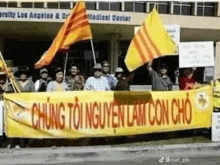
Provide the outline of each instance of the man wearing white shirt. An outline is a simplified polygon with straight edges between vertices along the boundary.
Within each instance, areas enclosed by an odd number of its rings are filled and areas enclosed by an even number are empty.
[[[100,63],[97,63],[93,68],[94,72],[94,76],[89,77],[86,81],[84,88],[84,90],[88,90],[101,91],[107,91],[111,90],[109,84],[108,85],[108,80],[104,77],[102,75],[102,67]]]

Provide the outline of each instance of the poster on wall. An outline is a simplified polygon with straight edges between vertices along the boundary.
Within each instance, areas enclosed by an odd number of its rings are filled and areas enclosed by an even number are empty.
[[[179,66],[180,68],[195,67],[201,67],[214,66],[214,43],[213,41],[210,41],[206,42],[180,42],[179,47]]]

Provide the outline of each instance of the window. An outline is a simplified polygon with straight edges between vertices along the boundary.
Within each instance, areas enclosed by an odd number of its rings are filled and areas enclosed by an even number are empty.
[[[58,3],[52,3],[48,2],[47,4],[47,8],[52,9],[58,9]]]
[[[8,7],[14,7],[12,8],[17,7],[17,2],[9,2],[8,5]]]
[[[7,3],[5,2],[0,2],[0,7],[7,7]]]
[[[146,3],[144,2],[135,2],[135,12],[145,12],[146,10]]]
[[[119,2],[110,2],[110,10],[113,11],[121,11],[121,3]]]
[[[216,3],[199,2],[197,4],[197,15],[200,16],[215,16],[215,9]]]
[[[70,2],[60,2],[60,9],[70,9]]]
[[[96,2],[86,2],[86,9],[91,10],[96,10]]]
[[[73,9],[75,7],[76,3],[77,2],[72,2],[73,6],[71,9]]]
[[[109,6],[109,2],[99,2],[99,10],[109,10],[110,4]]]
[[[192,15],[192,3],[184,2],[174,2],[174,14],[179,15]]]
[[[170,12],[170,3],[168,2],[158,2],[154,3],[156,2],[150,2],[150,10],[151,12],[154,7],[156,3],[157,7],[156,5],[156,8],[158,12],[158,13],[165,14],[169,14]]]
[[[31,2],[22,2],[21,5],[22,8],[33,8],[33,3]]]
[[[125,9],[123,10],[128,11],[134,12],[132,11],[134,11],[133,7],[134,9],[134,3],[132,2],[125,2]]]
[[[38,2],[34,3],[34,8],[44,8],[44,3],[42,2],[36,3]]]

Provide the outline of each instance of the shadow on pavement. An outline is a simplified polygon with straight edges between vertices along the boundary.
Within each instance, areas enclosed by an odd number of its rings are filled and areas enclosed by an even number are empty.
[[[206,143],[211,142],[211,129],[196,129],[192,130],[180,131],[161,133],[154,133],[138,135],[128,136],[107,137],[97,138],[96,137],[92,138],[69,139],[35,139],[7,138],[6,136],[2,136],[0,139],[0,147],[3,148],[14,148],[16,145],[23,148],[28,147],[32,148],[37,147],[45,147],[78,146],[84,146],[107,145],[129,146],[154,145],[161,145],[178,144],[201,143]]]

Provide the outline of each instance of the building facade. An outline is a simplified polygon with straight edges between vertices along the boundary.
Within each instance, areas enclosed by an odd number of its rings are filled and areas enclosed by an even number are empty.
[[[94,49],[96,53],[97,63],[105,60],[109,60],[111,64],[111,72],[113,73],[116,67],[120,66],[126,69],[124,60],[128,47],[133,36],[135,27],[141,25],[149,12],[153,9],[154,5],[157,4],[157,9],[165,24],[175,24],[180,26],[180,42],[207,41],[214,41],[215,57],[215,79],[220,78],[219,60],[220,56],[220,2],[177,2],[167,1],[155,2],[151,1],[133,2],[112,2],[102,1],[94,2],[88,1],[86,4],[87,11],[91,25],[93,36]],[[50,1],[46,2],[37,0],[30,0],[30,2],[14,1],[0,1],[0,49],[5,59],[10,60],[13,66],[27,65],[32,69],[35,63],[39,60],[42,55],[49,47],[63,23],[76,3],[76,1]],[[68,66],[75,62],[84,74],[88,76],[92,74],[91,69],[93,65],[92,51],[90,41],[84,41],[71,46],[69,51]],[[167,63],[170,68],[171,75],[178,66],[178,56],[173,56],[155,60],[154,66],[156,67],[161,61]],[[147,76],[146,68],[142,67],[135,71],[135,79],[134,84],[148,84],[149,80]],[[51,65],[52,66],[63,65],[66,52],[60,51],[56,56]],[[204,68],[198,68],[199,79],[202,80]]]

